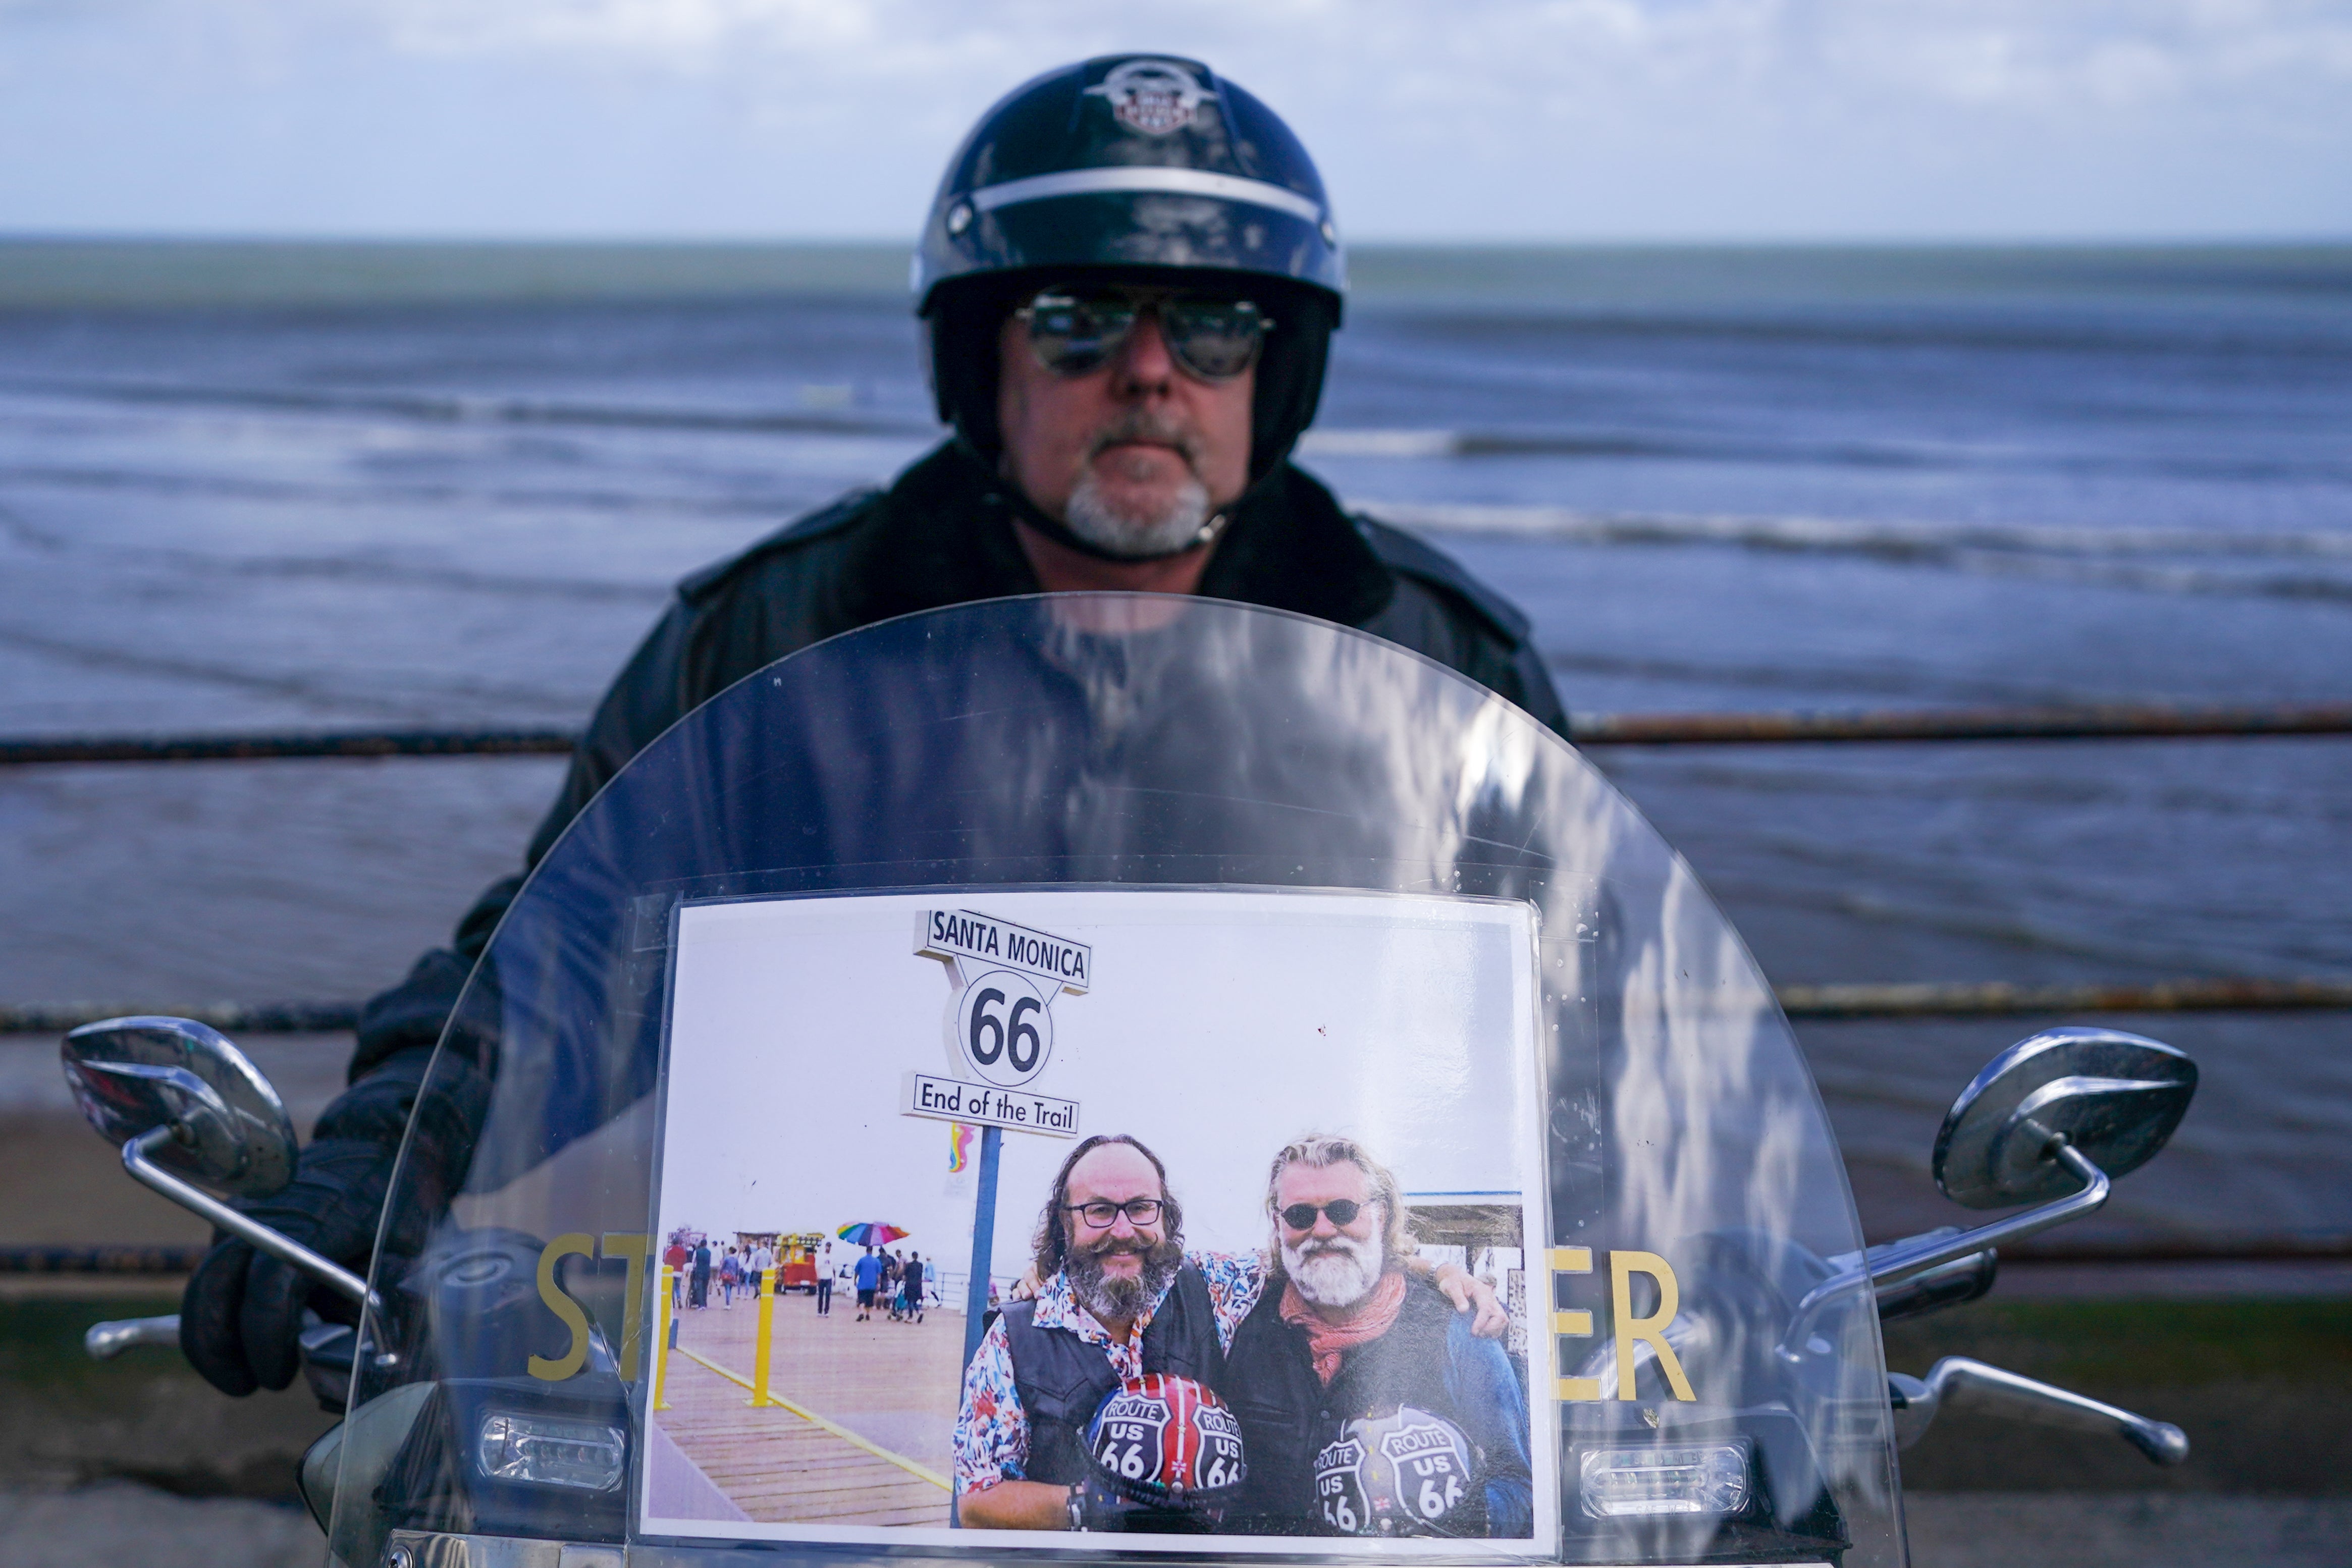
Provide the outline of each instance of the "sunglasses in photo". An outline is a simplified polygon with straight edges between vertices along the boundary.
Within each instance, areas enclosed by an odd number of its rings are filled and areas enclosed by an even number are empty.
[[[1095,372],[1118,354],[1145,310],[1152,313],[1173,360],[1189,374],[1204,382],[1222,382],[1242,374],[1257,361],[1273,322],[1252,300],[1113,288],[1057,287],[1042,291],[1013,313],[1026,327],[1031,349],[1040,365],[1056,374],[1073,378]]]
[[[1279,1218],[1289,1229],[1300,1232],[1311,1231],[1319,1215],[1328,1215],[1335,1228],[1344,1228],[1352,1224],[1370,1205],[1340,1198],[1323,1205],[1301,1203],[1287,1206],[1279,1211]]]

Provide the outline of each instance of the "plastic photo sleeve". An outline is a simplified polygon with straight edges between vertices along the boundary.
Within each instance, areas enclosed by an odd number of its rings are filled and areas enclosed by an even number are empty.
[[[1548,1556],[1558,1542],[1557,1433],[1529,1393],[1552,1388],[1532,912],[1528,904],[1484,899],[1175,889],[1065,890],[688,903],[677,911],[656,1200],[656,1344],[636,1501],[642,1535],[687,1539],[1510,1559]]]

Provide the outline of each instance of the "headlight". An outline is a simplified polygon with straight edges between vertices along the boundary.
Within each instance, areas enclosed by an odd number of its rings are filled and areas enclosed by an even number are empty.
[[[1748,1443],[1740,1441],[1586,1449],[1580,1460],[1580,1492],[1584,1511],[1596,1518],[1671,1515],[1731,1515],[1744,1511],[1751,1497]]]
[[[603,1492],[619,1485],[626,1468],[626,1437],[622,1428],[601,1423],[510,1412],[492,1412],[483,1416],[476,1452],[476,1463],[485,1478]]]

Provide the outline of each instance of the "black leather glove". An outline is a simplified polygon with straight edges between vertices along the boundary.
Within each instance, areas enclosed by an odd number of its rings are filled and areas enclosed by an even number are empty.
[[[200,1263],[183,1296],[180,1341],[187,1359],[213,1385],[232,1396],[287,1388],[299,1370],[299,1337],[306,1306],[331,1322],[356,1322],[357,1304],[299,1270],[218,1230],[212,1247]],[[293,1181],[268,1199],[240,1206],[250,1217],[364,1276],[392,1172],[395,1148],[363,1139],[317,1140],[301,1151]]]
[[[251,1217],[364,1277],[368,1269],[397,1150],[429,1053],[420,1051],[397,1056],[339,1097],[320,1118],[313,1142],[301,1150],[291,1182],[269,1197],[239,1205]],[[259,1388],[284,1389],[299,1371],[299,1336],[306,1306],[330,1321],[355,1322],[358,1305],[290,1265],[257,1251],[243,1241],[216,1231],[214,1244],[193,1275],[182,1300],[180,1335],[184,1354],[205,1379],[225,1393],[240,1397]]]

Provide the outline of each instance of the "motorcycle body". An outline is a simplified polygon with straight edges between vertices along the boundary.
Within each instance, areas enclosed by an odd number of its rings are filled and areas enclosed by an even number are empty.
[[[1319,982],[1279,954],[1317,920],[1387,933],[1461,925],[1504,932],[1511,1029],[1489,1025],[1526,1114],[1506,1198],[1408,1195],[1423,1242],[1444,1236],[1510,1299],[1510,1368],[1533,1460],[1538,1526],[1509,1540],[1398,1537],[1121,1541],[1153,1556],[1410,1557],[1442,1550],[1521,1563],[1903,1563],[1897,1447],[1951,1390],[1990,1386],[1965,1366],[1890,1385],[1879,1343],[1880,1314],[1972,1298],[1991,1282],[1991,1242],[2033,1228],[2106,1179],[2080,1150],[2125,1169],[2159,1146],[2188,1095],[2165,1048],[2090,1031],[2008,1053],[1956,1106],[1937,1172],[2000,1168],[1967,1190],[1995,1204],[2048,1200],[1999,1226],[1867,1249],[1821,1099],[1762,973],[1686,866],[1589,762],[1524,713],[1431,660],[1353,631],[1265,608],[1149,596],[1059,595],[968,605],[879,624],[795,653],[719,695],[646,749],[572,824],[513,904],[461,998],[425,1082],[388,1204],[357,1339],[320,1348],[347,1416],[304,1468],[339,1563],[739,1563],[747,1551],[834,1560],[912,1555],[1057,1554],[1086,1541],[816,1532],[765,1523],[756,1499],[686,1530],[651,1503],[682,1451],[668,1398],[694,1371],[672,1343],[686,1292],[662,1263],[680,1229],[665,1197],[693,1162],[678,1131],[689,957],[714,921],[798,920],[810,943],[878,909],[1024,929],[1017,910],[1252,910],[1274,975],[1190,974],[1188,997],[1286,996]],[[1183,1040],[1132,1044],[1148,1094],[1214,1117],[1324,1081],[1344,1083],[1349,1125],[1393,1129],[1459,1085],[1413,1077],[1388,1040],[1289,1078],[1279,1031],[1191,1071]],[[884,1040],[784,1010],[754,1063],[795,1087],[712,1124],[814,1139]],[[952,1054],[1015,1043],[1024,1021],[980,999],[977,924],[930,937],[955,986],[946,1071],[935,1038],[905,1060],[908,1102],[854,1113],[886,1144],[921,1114],[915,1079],[985,1088]],[[1103,952],[1103,978],[1029,966],[1033,1021],[1104,1004],[1114,938],[1087,929],[1068,945]],[[1470,1113],[1411,1133],[1421,1166],[1475,1165],[1487,1124]],[[2135,1417],[2016,1380],[2005,1397],[2129,1434]],[[1334,1119],[1331,1106],[1300,1102],[1246,1124],[1305,1132]],[[1129,1107],[1093,1096],[1077,1132],[1120,1132]],[[971,1310],[985,1303],[984,1224],[972,1231]],[[1234,1163],[1263,1171],[1267,1151],[1236,1135]],[[1206,1180],[1174,1164],[1171,1193]],[[811,1426],[859,1437],[814,1406]]]

